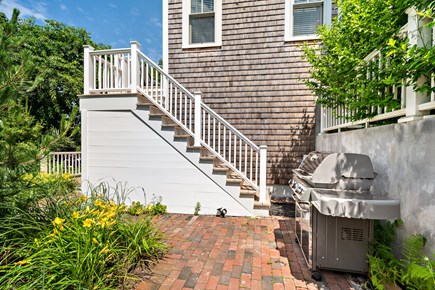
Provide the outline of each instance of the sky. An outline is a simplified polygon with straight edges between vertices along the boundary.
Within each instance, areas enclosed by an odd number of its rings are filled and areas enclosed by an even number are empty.
[[[3,0],[0,4],[0,11],[5,13],[9,19],[14,7],[20,10],[20,17],[25,18],[34,17],[37,24],[44,25],[44,19],[56,20],[65,24],[72,26],[84,28],[91,33],[91,38],[98,43],[108,44],[115,48],[123,48],[130,47],[130,41],[135,40],[141,42],[141,51],[157,62],[162,56],[162,0],[46,0]]]

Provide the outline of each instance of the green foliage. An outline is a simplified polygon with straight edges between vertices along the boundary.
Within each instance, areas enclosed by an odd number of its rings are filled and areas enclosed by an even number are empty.
[[[49,198],[39,212],[31,214],[18,210],[19,218],[6,217],[1,220],[3,227],[0,236],[3,247],[0,253],[0,289],[113,289],[127,282],[131,269],[140,262],[152,262],[162,254],[166,248],[161,241],[161,236],[153,225],[151,216],[143,216],[135,221],[125,214],[125,205],[113,203],[105,190],[109,187],[95,187],[88,198],[84,196],[65,195],[55,198]]]
[[[156,216],[167,212],[167,206],[162,204],[161,202],[152,203],[148,205],[147,206],[142,204],[138,201],[134,202],[132,202],[132,204],[127,208],[127,212],[132,215],[136,215],[137,216],[145,214],[152,216]]]
[[[394,99],[392,87],[399,88],[404,85],[402,81],[408,79],[407,85],[414,83],[419,76],[431,76],[435,59],[435,48],[429,47],[419,48],[408,45],[407,40],[397,36],[398,31],[407,21],[406,9],[415,5],[421,9],[425,15],[432,15],[433,10],[427,6],[430,1],[405,0],[388,0],[384,1],[370,0],[338,0],[337,5],[340,10],[339,16],[328,26],[319,27],[318,31],[321,41],[321,45],[305,45],[304,50],[306,59],[312,66],[311,79],[306,81],[307,86],[317,95],[317,102],[327,107],[334,108],[345,105],[347,109],[354,112],[352,120],[360,119],[373,116],[369,109],[373,106],[385,107],[389,110],[400,108],[400,100]],[[381,60],[382,68],[379,68],[379,63],[364,62],[364,58],[376,49],[380,49],[381,53],[386,57]],[[427,84],[416,89],[423,90],[434,89]],[[372,76],[370,80],[366,79],[368,74]]]
[[[199,215],[200,209],[201,209],[201,205],[200,202],[197,202],[194,209],[194,214],[195,216]]]
[[[400,284],[406,287],[406,289],[419,289],[426,290],[435,289],[435,261],[424,255],[424,247],[427,239],[421,235],[412,235],[405,240],[403,247],[402,254],[404,258],[399,260],[395,258],[392,252],[391,245],[395,238],[395,230],[402,222],[396,222],[392,223],[388,222],[384,223],[377,222],[375,224],[374,241],[371,247],[369,256],[368,256],[370,267],[369,272],[370,276],[370,280],[375,289],[386,289],[384,285],[391,284]]]
[[[94,43],[91,38],[89,32],[82,28],[75,28],[53,20],[47,20],[44,26],[35,24],[34,19],[22,20],[19,26],[18,37],[24,37],[23,50],[30,55],[30,59],[33,69],[28,77],[32,81],[26,92],[32,115],[41,120],[47,125],[58,127],[60,116],[71,112],[73,108],[78,106],[78,95],[83,93],[83,45],[91,45],[98,49],[109,47]]]
[[[400,281],[410,289],[435,289],[435,260],[432,260],[425,256],[423,251],[426,243],[426,238],[421,235],[412,235],[405,240],[402,254],[406,257],[401,262],[403,270],[403,274]]]

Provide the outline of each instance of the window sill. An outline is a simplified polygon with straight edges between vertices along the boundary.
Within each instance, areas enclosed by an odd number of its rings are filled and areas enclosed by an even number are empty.
[[[220,43],[203,43],[199,44],[195,44],[183,45],[182,48],[183,49],[202,48],[211,48],[220,47],[223,45]]]
[[[285,42],[300,41],[307,41],[314,40],[318,40],[321,38],[317,35],[306,35],[302,36],[299,36],[285,37]]]

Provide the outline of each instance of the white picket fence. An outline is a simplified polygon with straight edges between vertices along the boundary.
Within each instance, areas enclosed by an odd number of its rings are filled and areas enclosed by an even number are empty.
[[[266,202],[266,178],[267,146],[258,146],[245,136],[208,106],[202,102],[202,97],[200,92],[191,93],[140,51],[140,46],[138,42],[133,41],[130,48],[94,51],[93,47],[85,46],[84,57],[84,94],[100,94],[139,93],[147,98],[193,138],[195,146],[203,146],[209,150],[227,166],[241,177],[247,183],[259,192],[259,202]]]
[[[81,176],[81,152],[50,152],[46,157],[41,163],[41,171],[46,173],[53,174],[68,174],[74,176]]]
[[[371,107],[368,113],[374,114],[374,117],[355,121],[349,121],[355,113],[355,111],[349,110],[344,106],[339,106],[335,108],[321,107],[321,132],[335,131],[347,128],[353,128],[368,127],[370,123],[376,122],[389,119],[399,118],[399,122],[405,122],[420,119],[430,114],[430,111],[435,109],[435,93],[425,94],[414,90],[413,85],[407,85],[404,79],[401,87],[391,86],[386,86],[384,90],[393,94],[395,100],[400,101],[400,109],[394,110],[390,110],[384,107]],[[416,46],[430,45],[435,46],[435,27],[431,28],[425,26],[430,19],[425,19],[418,16],[413,8],[407,9],[408,17],[408,23],[400,29],[398,36],[403,38],[408,37],[410,45],[418,45]],[[364,59],[365,63],[371,64],[381,70],[389,64],[388,58],[382,55],[381,50],[375,50]],[[420,85],[429,81],[421,77],[416,85]],[[366,76],[368,80],[373,79],[375,76],[368,71]],[[435,78],[434,75],[430,81],[432,87],[435,87]]]

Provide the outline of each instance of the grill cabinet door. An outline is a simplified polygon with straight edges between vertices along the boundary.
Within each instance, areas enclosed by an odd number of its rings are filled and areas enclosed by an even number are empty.
[[[315,262],[313,266],[320,269],[326,269],[339,270],[349,272],[365,273],[368,269],[367,256],[369,243],[372,235],[372,221],[364,219],[356,219],[328,216],[322,215],[313,207],[314,214],[313,218],[315,219],[313,231]]]

